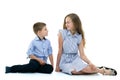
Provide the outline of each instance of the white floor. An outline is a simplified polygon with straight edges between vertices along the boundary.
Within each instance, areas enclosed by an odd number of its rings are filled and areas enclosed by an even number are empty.
[[[54,71],[52,74],[48,74],[34,73],[11,73],[7,74],[3,73],[5,72],[5,66],[1,66],[0,69],[0,80],[120,80],[120,73],[119,75],[120,71],[119,66],[117,67],[118,75],[116,76],[104,76],[100,74],[88,75],[69,75],[62,73],[58,73]]]

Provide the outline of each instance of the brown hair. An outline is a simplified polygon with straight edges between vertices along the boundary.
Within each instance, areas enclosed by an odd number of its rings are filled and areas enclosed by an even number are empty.
[[[64,19],[63,29],[67,29],[66,24],[65,26],[66,22],[67,21],[65,21],[67,17],[71,18],[72,21],[76,31],[78,31],[76,32],[82,35],[83,43],[84,47],[85,45],[85,41],[84,32],[82,28],[82,24],[80,19],[78,15],[74,13],[70,13],[72,14],[68,14]]]
[[[36,35],[37,35],[37,33],[38,31],[43,29],[44,26],[45,28],[46,24],[42,22],[38,22],[33,25],[33,30]]]

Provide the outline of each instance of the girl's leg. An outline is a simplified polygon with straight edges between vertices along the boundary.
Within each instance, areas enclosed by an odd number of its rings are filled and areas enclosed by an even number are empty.
[[[100,73],[104,75],[110,75],[114,74],[110,72],[112,71],[107,69],[101,68],[96,68],[98,67],[91,65],[93,66],[89,65],[87,67],[82,70],[78,72],[74,71],[76,70],[72,71],[73,76],[74,75],[78,75],[85,74],[91,74]]]
[[[74,71],[76,70],[72,71],[73,76],[74,75],[78,75],[87,74],[93,74],[98,73],[98,71],[97,67],[96,67],[92,65],[93,66],[89,65],[82,70],[78,72]],[[102,71],[101,72],[102,74]]]
[[[30,72],[31,73],[36,72],[40,65],[36,60],[31,59],[28,64],[20,65],[15,65],[11,67],[10,68],[10,72],[13,73],[17,72],[24,73],[29,73]]]

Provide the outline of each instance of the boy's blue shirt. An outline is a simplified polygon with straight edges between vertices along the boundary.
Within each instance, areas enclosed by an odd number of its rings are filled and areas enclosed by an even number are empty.
[[[28,57],[29,56],[32,54],[37,57],[43,60],[47,63],[47,60],[48,56],[52,54],[52,48],[51,44],[49,40],[45,38],[46,39],[41,40],[37,37],[33,38],[35,39],[30,43],[27,53]]]

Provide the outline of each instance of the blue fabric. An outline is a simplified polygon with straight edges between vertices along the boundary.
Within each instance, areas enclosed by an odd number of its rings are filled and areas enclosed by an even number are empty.
[[[40,40],[38,37],[34,37],[36,38],[30,43],[27,53],[28,57],[29,56],[32,54],[41,59],[45,61],[46,63],[47,61],[47,57],[52,54],[52,49],[50,41],[47,39]]]
[[[63,53],[78,53],[78,47],[82,39],[82,36],[81,35],[77,33],[73,35],[71,33],[69,30],[63,29],[64,30],[60,30],[58,31],[62,34],[63,42]]]
[[[63,41],[63,47],[62,45],[63,49],[62,54],[59,66],[61,67],[59,68],[63,71],[62,72],[69,74],[71,74],[71,73],[73,70],[80,71],[88,65],[87,63],[83,61],[80,57],[80,55],[78,55],[78,51],[80,42],[81,42],[82,38],[81,34],[75,33],[77,34],[72,35],[70,31],[65,29],[61,30],[59,30],[59,33],[61,33]]]

